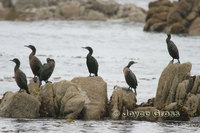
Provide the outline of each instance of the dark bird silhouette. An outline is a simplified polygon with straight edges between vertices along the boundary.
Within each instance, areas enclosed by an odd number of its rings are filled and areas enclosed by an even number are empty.
[[[24,46],[30,48],[32,51],[29,56],[29,63],[32,71],[34,75],[34,79],[33,77],[35,83],[37,81],[37,77],[39,77],[39,71],[42,66],[42,64],[40,60],[35,56],[36,52],[36,48],[32,45],[27,45],[29,46]]]
[[[81,47],[88,50],[89,52],[87,55],[86,62],[88,69],[88,70],[90,74],[89,76],[91,77],[91,73],[95,74],[94,75],[94,76],[98,76],[98,63],[96,59],[92,56],[93,52],[93,49],[90,47]]]
[[[169,34],[166,35],[168,36],[166,40],[168,51],[170,55],[173,59],[172,62],[174,62],[174,59],[177,59],[180,65],[179,55],[179,52],[177,47],[174,43],[174,42],[169,39],[171,39],[171,35]]]
[[[129,69],[132,64],[137,63],[133,61],[130,61],[128,65],[123,69],[124,75],[126,82],[129,86],[129,89],[133,88],[135,91],[136,96],[137,94],[136,90],[138,83],[137,85],[137,80],[135,74]]]
[[[47,83],[50,82],[48,80],[52,74],[54,70],[55,66],[55,61],[52,59],[48,58],[46,59],[47,63],[43,64],[40,70],[39,71],[39,75],[40,85],[38,86],[41,86],[43,80],[44,81]]]
[[[27,84],[27,82],[26,75],[23,73],[25,72],[23,72],[19,69],[20,65],[20,61],[16,58],[15,58],[12,60],[9,61],[13,61],[16,65],[14,69],[15,80],[20,89],[21,92],[22,89],[26,90],[27,93],[30,94]]]

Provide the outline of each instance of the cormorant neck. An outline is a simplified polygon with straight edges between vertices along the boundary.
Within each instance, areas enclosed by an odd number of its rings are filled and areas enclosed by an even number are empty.
[[[125,67],[129,68],[131,65],[132,64],[129,64]]]
[[[14,69],[15,72],[19,69],[20,65],[20,63],[16,63],[16,65]]]
[[[169,42],[171,38],[169,35],[166,40],[166,42]]]
[[[32,53],[30,54],[35,55],[36,51],[37,50],[33,47],[32,49],[31,47]]]
[[[90,56],[93,54],[93,50],[89,50],[88,56],[89,54]]]

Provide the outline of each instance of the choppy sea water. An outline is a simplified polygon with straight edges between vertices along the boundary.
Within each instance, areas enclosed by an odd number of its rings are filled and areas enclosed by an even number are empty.
[[[49,81],[57,82],[63,80],[70,80],[74,77],[81,76],[88,76],[89,74],[86,65],[86,60],[85,58],[88,52],[87,50],[80,48],[84,46],[91,46],[94,51],[94,55],[99,63],[99,75],[107,82],[108,88],[108,98],[110,98],[114,85],[127,86],[124,79],[123,73],[123,69],[131,59],[138,62],[131,67],[138,80],[137,98],[138,104],[145,102],[150,98],[155,97],[159,77],[163,69],[164,69],[171,59],[167,51],[166,41],[165,43],[166,34],[160,33],[149,33],[143,32],[143,28],[144,24],[138,23],[125,23],[117,21],[98,22],[96,21],[43,21],[27,23],[25,22],[14,22],[0,21],[0,96],[1,97],[5,91],[18,91],[19,89],[13,79],[14,71],[14,63],[8,60],[12,59],[16,57],[20,59],[21,63],[21,68],[26,74],[29,80],[33,75],[28,64],[28,55],[30,54],[31,50],[23,46],[31,43],[37,47],[37,55],[43,63],[45,62],[47,57],[55,59],[56,63],[55,71]],[[164,123],[156,122],[156,123],[140,121],[115,121],[111,120],[99,121],[76,121],[72,123],[68,123],[64,120],[54,119],[20,119],[0,118],[0,131],[3,132],[64,132],[122,132],[137,132],[141,131],[146,132],[199,132],[200,130],[199,118],[197,117],[188,122],[173,122]],[[200,75],[200,54],[198,54],[200,49],[200,37],[194,36],[182,36],[172,35],[172,39],[179,49],[181,63],[190,61],[193,64],[191,74],[194,75]]]

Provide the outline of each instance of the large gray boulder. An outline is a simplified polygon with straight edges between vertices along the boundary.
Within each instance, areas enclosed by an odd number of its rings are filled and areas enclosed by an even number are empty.
[[[80,93],[76,85],[71,82],[64,80],[59,82],[53,83],[48,83],[40,88],[39,89],[41,90],[38,90],[38,84],[33,82],[30,82],[29,87],[32,94],[33,95],[38,98],[38,96],[41,103],[40,112],[41,117],[52,117],[67,118],[76,119],[79,115],[83,108],[85,103],[85,99],[84,98]]]
[[[119,8],[118,13],[117,11],[116,17],[120,19],[123,19],[127,22],[133,21],[138,22],[145,22],[146,12],[145,10],[139,7],[138,7],[134,4],[123,4],[125,5],[120,5]]]
[[[113,119],[127,119],[124,117],[127,117],[122,115],[122,114],[127,112],[128,111],[133,111],[135,109],[136,103],[137,102],[135,93],[132,92],[134,91],[127,89],[129,88],[124,88],[117,86],[115,86],[114,89],[113,93],[110,99],[109,108],[109,116]]]
[[[39,112],[40,106],[41,105],[38,99],[33,96],[28,94],[24,92],[15,92],[17,93],[10,92],[6,92],[3,97],[0,104],[0,116],[3,117],[8,117],[25,118],[36,118],[40,116]]]
[[[120,3],[119,5],[116,1],[112,0],[105,0],[107,1],[101,0],[90,0],[90,1],[92,4],[91,8],[94,10],[97,10],[104,13],[105,14],[109,16],[111,16],[117,13],[118,9],[120,5]]]
[[[60,116],[65,116],[65,118],[70,118],[74,119],[77,118],[83,109],[85,105],[85,100],[83,96],[81,95],[79,90],[77,86],[71,82],[69,81],[64,80],[53,84],[53,94],[54,99],[55,109],[56,112],[59,111]]]
[[[63,2],[59,3],[59,6],[61,15],[62,15],[66,18],[78,17],[80,13],[80,4],[81,3],[77,2],[71,1],[73,2]]]
[[[93,120],[101,119],[106,115],[107,109],[107,101],[108,103],[107,94],[107,84],[102,78],[98,76],[99,77],[79,77],[72,79],[72,81],[71,82],[77,85],[81,95],[83,96],[85,100],[85,104],[81,115],[80,118],[87,120],[95,119]]]
[[[24,11],[25,9],[32,8],[38,8],[46,6],[48,6],[48,0],[11,0],[11,4],[13,8],[14,6],[15,11],[19,12],[20,11]]]

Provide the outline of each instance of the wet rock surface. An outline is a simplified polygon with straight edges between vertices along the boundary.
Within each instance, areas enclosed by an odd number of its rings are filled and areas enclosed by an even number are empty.
[[[83,96],[85,100],[85,104],[80,117],[83,119],[88,120],[94,119],[96,120],[101,119],[105,117],[107,112],[107,101],[108,103],[107,94],[107,84],[102,78],[98,76],[99,77],[79,77],[72,79],[72,83],[76,84],[79,90],[81,95]]]
[[[181,64],[177,63],[173,64],[171,61],[166,68],[165,68],[160,77],[159,81],[156,95],[155,100],[155,107],[160,108],[161,108],[166,104],[167,104],[171,103],[175,101],[176,97],[176,93],[178,91],[178,95],[177,97],[181,97],[183,96],[179,94],[181,94],[183,93],[182,90],[183,86],[181,86],[181,93],[179,90],[178,85],[182,82],[184,82],[184,80],[189,79],[190,75],[190,72],[192,67],[191,63],[185,63]],[[178,90],[177,89],[178,87]]]
[[[174,2],[173,3],[168,0],[158,0],[149,3],[149,11],[147,12],[146,23],[144,29],[146,31],[166,32],[172,33],[175,34],[179,34],[186,33],[192,35],[200,35],[199,28],[200,27],[198,22],[199,22],[200,1],[198,0],[190,0],[192,1],[186,0],[182,0]]]
[[[160,77],[158,85],[157,92],[155,99],[154,106],[162,110],[176,110],[180,112],[180,117],[176,119],[179,120],[189,120],[189,117],[194,116],[198,116],[200,112],[199,111],[200,106],[199,101],[199,87],[200,83],[199,80],[199,76],[191,76],[190,73],[192,66],[193,65],[189,62],[181,64],[176,63],[174,64],[173,65],[171,61],[166,68],[163,71]]]
[[[5,20],[16,20],[25,21],[48,20],[97,20],[104,21],[108,19],[122,19],[126,21],[129,21],[144,22],[146,14],[146,12],[144,9],[140,8],[133,4],[129,4],[123,5],[118,3],[113,0],[106,0],[108,1],[100,0],[46,0],[0,0],[0,19]]]
[[[4,95],[4,96],[1,101],[0,108],[0,116],[5,117],[23,118],[38,118],[40,116],[39,113],[40,102],[35,97],[30,95],[25,92],[15,92],[17,93],[10,92],[6,92]]]
[[[109,116],[113,119],[125,119],[123,115],[124,112],[125,114],[128,109],[128,111],[132,111],[134,110],[136,106],[136,102],[137,102],[135,93],[131,90],[127,88],[116,86],[115,85],[113,93],[110,99],[109,108]]]

